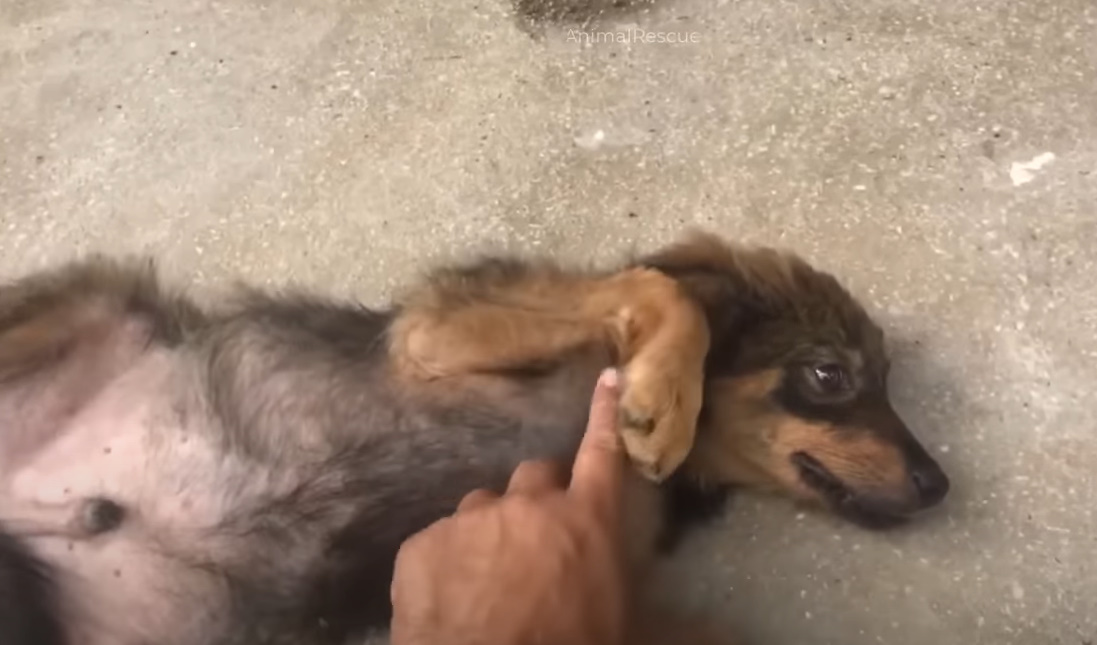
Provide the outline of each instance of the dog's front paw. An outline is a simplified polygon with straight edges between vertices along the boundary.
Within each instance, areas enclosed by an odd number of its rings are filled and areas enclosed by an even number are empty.
[[[696,425],[702,402],[702,375],[698,370],[676,369],[672,365],[642,355],[629,364],[624,373],[624,386],[619,405],[619,426],[623,443],[633,463],[642,475],[655,482],[662,482],[674,472],[685,460],[692,448],[696,432]]]

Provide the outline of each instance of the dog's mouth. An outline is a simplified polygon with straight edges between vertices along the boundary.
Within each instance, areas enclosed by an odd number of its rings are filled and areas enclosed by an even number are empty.
[[[847,485],[815,458],[805,452],[795,452],[790,459],[798,471],[802,482],[818,493],[837,514],[847,520],[864,527],[872,529],[887,529],[906,523],[909,518],[907,514],[888,509],[882,501],[859,493]]]

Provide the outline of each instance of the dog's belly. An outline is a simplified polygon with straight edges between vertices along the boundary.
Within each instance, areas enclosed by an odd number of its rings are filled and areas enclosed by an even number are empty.
[[[217,622],[217,589],[215,581],[192,565],[216,557],[213,530],[231,506],[264,486],[265,479],[258,468],[230,458],[214,444],[214,434],[202,426],[210,418],[191,408],[201,403],[186,403],[179,358],[166,352],[149,352],[132,369],[107,386],[90,403],[70,418],[50,441],[12,473],[0,474],[0,520],[17,535],[21,533],[36,553],[56,570],[66,606],[66,619],[74,643],[85,645],[188,644],[196,641],[198,632]],[[125,512],[118,526],[92,536],[79,534],[81,502],[100,497],[119,504]]]

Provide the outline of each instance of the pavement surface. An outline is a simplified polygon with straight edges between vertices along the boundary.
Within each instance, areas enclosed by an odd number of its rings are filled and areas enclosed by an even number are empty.
[[[561,12],[530,0],[322,0],[298,1],[0,0],[0,276],[7,277],[93,250],[154,253],[170,273],[201,287],[237,277],[264,283],[294,282],[377,303],[426,263],[499,247],[593,261],[671,241],[687,226],[698,225],[739,239],[789,247],[840,276],[877,314],[893,340],[895,405],[952,475],[954,490],[945,507],[901,532],[873,535],[776,500],[740,496],[719,525],[694,537],[668,569],[680,582],[670,593],[725,616],[749,645],[1089,645],[1097,641],[1097,396],[1097,5],[1090,0],[983,2],[976,0],[665,0],[598,13],[578,0]]]

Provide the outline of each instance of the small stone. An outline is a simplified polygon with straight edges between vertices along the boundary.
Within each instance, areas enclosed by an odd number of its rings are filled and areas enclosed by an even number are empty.
[[[581,148],[589,151],[593,151],[601,148],[605,141],[606,136],[603,130],[599,129],[594,131],[581,134],[573,139],[575,144]]]
[[[1019,601],[1024,599],[1025,594],[1022,585],[1016,581],[1013,581],[1011,585],[1011,594],[1015,600]]]

